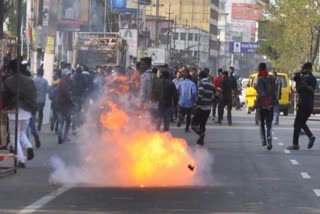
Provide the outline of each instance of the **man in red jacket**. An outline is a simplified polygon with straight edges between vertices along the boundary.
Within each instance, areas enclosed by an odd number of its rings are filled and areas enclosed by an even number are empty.
[[[217,93],[218,92],[214,97],[214,99],[212,109],[212,115],[213,119],[211,120],[215,120],[216,110],[218,105],[220,101],[221,95],[221,82],[223,78],[223,71],[221,67],[220,69],[219,67],[217,76],[213,78],[213,84],[216,89]]]

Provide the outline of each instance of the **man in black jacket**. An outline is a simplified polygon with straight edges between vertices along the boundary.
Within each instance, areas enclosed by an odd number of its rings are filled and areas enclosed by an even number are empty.
[[[173,113],[173,109],[176,104],[177,104],[178,96],[177,90],[174,83],[170,80],[170,75],[169,70],[165,69],[161,71],[160,79],[157,82],[157,86],[161,89],[159,90],[160,94],[159,105],[158,111],[159,109],[159,120],[157,124],[157,130],[160,130],[160,127],[163,120],[164,126],[164,131],[169,131],[170,120]]]
[[[313,110],[314,102],[314,93],[316,88],[317,82],[315,78],[312,73],[312,63],[308,62],[303,65],[301,72],[297,73],[293,80],[296,82],[296,88],[299,95],[299,100],[297,106],[297,110],[295,119],[294,123],[293,144],[286,149],[291,150],[299,150],[299,137],[301,129],[305,132],[309,139],[308,149],[312,148],[316,138],[310,130],[306,123],[311,114]]]
[[[221,125],[224,112],[225,105],[226,107],[227,105],[227,117],[228,125],[232,126],[232,117],[231,113],[232,107],[232,96],[233,84],[232,80],[228,77],[228,73],[229,72],[225,71],[223,73],[223,78],[220,85],[222,95],[220,101],[218,108],[218,123]]]

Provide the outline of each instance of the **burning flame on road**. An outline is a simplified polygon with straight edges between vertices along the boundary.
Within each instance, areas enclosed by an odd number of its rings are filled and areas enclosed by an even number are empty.
[[[108,104],[110,109],[107,113],[101,114],[100,119],[105,129],[102,134],[104,140],[106,144],[118,144],[118,151],[116,163],[117,163],[119,173],[126,178],[126,183],[129,185],[140,186],[169,186],[185,185],[189,183],[193,176],[193,172],[188,169],[188,164],[194,164],[193,158],[189,152],[186,141],[179,138],[175,138],[169,133],[162,133],[145,129],[135,120],[129,120],[128,114],[118,108],[116,104],[109,102]]]
[[[129,101],[131,96],[126,93],[127,88],[122,86],[123,79],[119,79],[120,84],[120,88],[110,88],[112,89],[123,92],[122,96],[116,96],[116,100],[108,98],[108,94],[104,96],[102,104],[98,108],[100,113],[99,116],[100,131],[92,130],[85,126],[81,129],[81,135],[80,139],[84,140],[81,146],[83,164],[78,167],[74,167],[67,166],[61,161],[53,157],[53,163],[55,170],[51,175],[50,181],[61,183],[84,183],[96,185],[111,186],[152,187],[182,186],[191,185],[203,185],[206,179],[203,175],[212,161],[206,149],[195,147],[189,147],[184,139],[180,138],[174,137],[169,133],[163,133],[155,131],[152,127],[152,121],[145,111],[141,112],[133,110],[135,105]]]

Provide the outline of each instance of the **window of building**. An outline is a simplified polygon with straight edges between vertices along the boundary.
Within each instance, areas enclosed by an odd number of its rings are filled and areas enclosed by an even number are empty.
[[[195,34],[195,41],[198,41],[199,37],[199,34]]]
[[[219,0],[211,0],[211,3],[218,7],[219,7]]]
[[[191,41],[193,40],[193,33],[188,33],[188,40]]]
[[[180,40],[186,40],[186,33],[180,33]]]
[[[199,52],[198,51],[194,51],[194,57],[200,58],[199,57]]]
[[[218,13],[219,12],[211,8],[210,13],[210,17],[215,20],[218,20],[218,15],[219,17]]]
[[[210,24],[210,33],[216,35],[218,35],[218,29],[216,25]]]
[[[179,34],[177,33],[173,33],[173,40],[178,40],[179,38]]]

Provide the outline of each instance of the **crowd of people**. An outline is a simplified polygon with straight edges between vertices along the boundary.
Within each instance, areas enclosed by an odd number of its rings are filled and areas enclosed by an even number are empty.
[[[177,127],[181,127],[185,123],[185,132],[194,131],[198,136],[197,144],[203,147],[206,131],[206,126],[209,116],[218,124],[222,124],[225,108],[227,113],[226,119],[227,125],[232,126],[232,110],[234,106],[238,111],[241,107],[239,99],[240,91],[238,78],[233,67],[226,71],[219,69],[216,76],[211,76],[208,68],[203,69],[183,67],[177,67],[171,68],[167,65],[152,67],[152,59],[148,57],[141,58],[134,69],[130,67],[124,69],[118,66],[114,67],[97,65],[93,70],[85,65],[78,65],[74,67],[68,62],[55,63],[52,83],[49,87],[48,81],[43,78],[45,69],[41,65],[33,79],[27,65],[19,64],[17,59],[11,59],[11,52],[9,48],[4,60],[4,65],[2,69],[2,88],[1,135],[1,145],[5,148],[17,152],[18,166],[25,167],[27,160],[33,159],[34,155],[32,143],[29,139],[29,132],[33,135],[36,148],[40,148],[41,142],[38,132],[42,130],[43,118],[43,110],[48,96],[51,102],[50,125],[50,130],[57,134],[57,143],[61,144],[70,141],[69,134],[71,128],[74,135],[76,134],[85,120],[85,113],[88,107],[88,103],[103,96],[110,77],[124,76],[131,95],[139,99],[138,108],[149,114],[156,130],[161,131],[162,126],[164,132],[169,131],[171,123],[176,123]],[[257,94],[255,107],[260,117],[260,131],[263,146],[267,146],[268,151],[272,149],[272,134],[271,130],[274,112],[278,113],[279,103],[279,86],[276,75],[270,76],[265,63],[260,63],[258,68],[259,72],[256,90]],[[315,85],[315,80],[312,74],[312,64],[306,63],[303,68],[303,75],[295,79],[300,98],[298,105],[298,110],[294,126],[293,145],[287,149],[299,149],[298,140],[300,129],[304,130],[310,139],[308,148],[312,147],[315,140],[314,136],[308,128],[306,122],[312,111]],[[274,123],[280,123],[277,115]],[[13,134],[17,123],[17,135]]]

